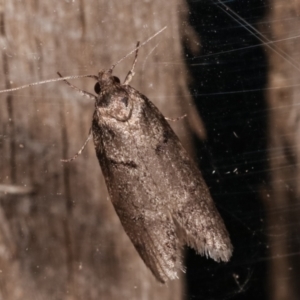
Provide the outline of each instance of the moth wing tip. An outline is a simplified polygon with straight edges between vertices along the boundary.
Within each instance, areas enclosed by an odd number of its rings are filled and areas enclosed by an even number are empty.
[[[232,255],[233,249],[233,247],[230,241],[229,237],[219,240],[212,240],[208,243],[207,240],[203,241],[202,239],[198,239],[192,236],[188,235],[186,235],[184,240],[185,244],[192,248],[196,251],[196,253],[206,257],[214,260],[217,262],[223,261],[224,262],[228,262],[230,259]]]
[[[228,262],[232,256],[233,248],[231,244],[230,245],[229,247],[228,244],[225,248],[221,249],[210,249],[207,254],[209,255],[206,255],[210,257],[214,260],[218,262],[222,261],[223,262]]]

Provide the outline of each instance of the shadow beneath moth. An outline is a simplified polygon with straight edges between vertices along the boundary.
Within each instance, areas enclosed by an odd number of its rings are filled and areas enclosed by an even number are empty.
[[[198,253],[219,261],[228,261],[232,254],[233,247],[223,221],[216,208],[200,172],[183,147],[163,115],[149,99],[129,85],[134,73],[134,69],[137,59],[138,49],[163,30],[163,29],[141,45],[137,45],[135,49],[120,60],[108,70],[99,71],[98,76],[92,75],[65,77],[59,78],[83,95],[95,100],[95,110],[89,136],[80,150],[73,158],[64,161],[72,161],[81,153],[89,140],[93,138],[96,152],[106,183],[111,200],[125,230],[144,262],[158,280],[163,283],[178,277],[177,272],[184,269],[181,260],[181,246],[187,245],[193,248]],[[118,78],[112,75],[114,67],[122,60],[134,52],[136,53],[133,65],[122,85]],[[97,96],[81,90],[69,83],[66,79],[90,76],[96,80],[95,91]]]

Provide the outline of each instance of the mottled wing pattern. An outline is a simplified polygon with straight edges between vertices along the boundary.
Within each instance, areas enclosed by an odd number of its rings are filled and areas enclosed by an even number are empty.
[[[144,96],[130,86],[124,86],[134,103],[135,108],[130,119],[122,124],[112,120],[108,127],[94,115],[93,127],[95,148],[106,182],[112,202],[124,228],[145,263],[151,270],[158,280],[162,282],[177,277],[177,271],[181,266],[180,249],[181,244],[186,244],[194,248],[198,253],[205,254],[216,260],[226,261],[231,257],[232,248],[227,231],[221,218],[214,205],[200,172],[188,156],[177,137],[163,116],[153,104]]]
[[[126,232],[145,263],[160,282],[164,282],[168,280],[177,278],[177,271],[181,264],[179,245],[174,222],[168,209],[159,205],[159,200],[155,188],[150,188],[151,184],[151,176],[144,165],[140,163],[140,159],[135,158],[124,160],[120,156],[118,160],[107,156],[105,152],[98,152],[99,146],[96,151],[106,182],[111,199],[115,209]],[[133,140],[131,145],[135,145]]]
[[[151,164],[155,166],[151,171],[152,178],[157,178],[157,184],[163,187],[168,193],[165,197],[165,205],[170,211],[180,233],[181,242],[195,249],[197,253],[206,255],[217,261],[229,261],[233,250],[228,233],[221,217],[214,204],[200,171],[189,157],[175,134],[157,108],[144,96],[140,94],[136,97],[142,98],[145,104],[144,115],[142,122],[144,122],[144,128],[148,128],[148,132],[152,130],[152,134],[147,134],[153,138],[148,144],[153,146],[147,148],[153,151],[148,153],[147,157],[153,157]],[[157,119],[160,122],[152,122]]]
[[[137,250],[147,266],[151,269],[153,273],[159,281],[164,282],[168,280],[178,278],[177,273],[178,268],[181,262],[178,241],[175,231],[175,225],[170,215],[169,215],[164,212],[159,212],[147,210],[142,211],[139,215],[132,216],[132,213],[115,206],[118,215],[126,232]]]

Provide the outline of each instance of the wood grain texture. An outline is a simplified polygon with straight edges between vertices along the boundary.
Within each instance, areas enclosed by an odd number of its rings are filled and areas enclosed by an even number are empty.
[[[59,159],[71,157],[79,149],[86,138],[91,124],[94,103],[80,96],[61,83],[54,83],[0,96],[0,183],[26,185],[34,187],[34,193],[18,195],[0,194],[0,299],[10,300],[31,299],[182,299],[183,280],[173,281],[166,286],[158,284],[143,263],[123,229],[108,197],[105,184],[91,142],[78,160],[69,164],[62,164]],[[99,69],[107,68],[132,49],[138,40],[142,41],[166,25],[168,29],[160,36],[141,49],[135,77],[131,84],[152,100],[167,117],[177,117],[183,114],[190,102],[180,40],[182,17],[180,0],[174,0],[167,5],[160,1],[57,1],[1,1],[0,2],[0,32],[1,50],[0,63],[1,77],[0,81],[1,89],[56,77],[57,70],[65,75],[96,74]],[[187,120],[174,123],[175,130],[187,148],[191,145],[187,127]],[[130,68],[133,58],[129,58],[115,68],[115,73],[122,80]],[[93,80],[78,80],[75,84],[92,93]]]
[[[269,247],[271,255],[269,284],[270,290],[270,300],[288,299],[294,300],[299,299],[300,289],[298,280],[300,273],[299,256],[294,254],[299,253],[299,233],[300,229],[298,205],[300,197],[299,174],[299,155],[300,151],[299,130],[299,97],[300,89],[299,84],[300,74],[296,67],[299,62],[299,39],[288,40],[299,27],[300,0],[288,2],[280,0],[272,0],[272,9],[268,12],[267,21],[271,25],[267,28],[270,40],[280,41],[276,43],[277,50],[285,52],[290,62],[281,58],[276,52],[267,49],[269,64],[267,99],[269,106],[269,148],[270,170],[270,183],[271,191],[265,201],[268,215],[268,226],[270,241]]]

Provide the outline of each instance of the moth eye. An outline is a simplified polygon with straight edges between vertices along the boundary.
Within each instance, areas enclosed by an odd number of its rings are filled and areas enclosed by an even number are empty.
[[[123,102],[127,108],[128,104],[128,97],[124,97],[121,99],[121,102]]]
[[[118,77],[114,76],[113,77],[113,78],[115,82],[116,83],[120,83],[120,79]]]
[[[99,82],[97,82],[94,87],[94,90],[96,94],[100,94],[101,89],[100,86]]]

